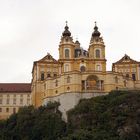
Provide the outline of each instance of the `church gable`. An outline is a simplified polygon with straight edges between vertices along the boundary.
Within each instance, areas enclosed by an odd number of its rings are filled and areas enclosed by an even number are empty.
[[[120,60],[114,63],[115,64],[129,63],[136,63],[134,64],[139,63],[140,63],[140,62],[134,60],[130,58],[130,55],[129,57],[126,53]]]
[[[37,62],[48,62],[51,63],[49,62],[55,63],[59,62],[56,60],[48,53],[47,55]]]

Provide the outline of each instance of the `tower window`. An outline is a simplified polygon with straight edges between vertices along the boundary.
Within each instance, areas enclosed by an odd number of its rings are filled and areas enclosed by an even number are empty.
[[[64,72],[68,72],[69,70],[69,64],[66,64],[64,67]]]
[[[44,79],[44,73],[41,73],[41,81],[45,80]]]
[[[96,71],[101,71],[101,65],[96,65]]]
[[[0,112],[2,112],[2,108],[0,108]]]
[[[96,56],[96,58],[100,58],[100,50],[97,49],[95,52]]]
[[[65,49],[65,58],[69,58],[69,49]]]

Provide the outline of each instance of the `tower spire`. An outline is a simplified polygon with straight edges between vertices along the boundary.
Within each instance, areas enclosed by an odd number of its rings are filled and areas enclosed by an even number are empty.
[[[68,22],[67,20],[66,23],[66,27],[68,23]]]
[[[98,31],[97,22],[95,20],[94,32],[92,33],[92,37],[99,37],[100,36],[100,32]]]
[[[64,36],[71,36],[71,31],[70,33],[69,28],[67,24],[69,23],[66,21],[66,25],[64,29],[65,29],[63,33],[61,34]]]

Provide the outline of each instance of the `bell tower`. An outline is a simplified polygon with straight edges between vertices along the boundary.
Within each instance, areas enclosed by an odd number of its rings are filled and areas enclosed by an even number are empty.
[[[89,47],[88,52],[89,50],[89,58],[94,59],[95,65],[95,71],[106,71],[106,66],[105,51],[105,46],[103,40],[103,38],[99,36],[102,34],[98,31],[98,28],[95,21],[95,25],[94,30],[92,34]]]
[[[73,71],[72,70],[72,63],[74,59],[75,53],[74,55],[75,51],[75,43],[73,41],[73,37],[72,39],[71,32],[70,33],[69,28],[67,24],[67,20],[66,23],[66,25],[64,29],[64,32],[62,33],[61,40],[59,46],[59,63],[60,61],[63,65],[62,66],[62,73],[65,72]]]
[[[64,32],[62,33],[61,40],[59,46],[59,59],[64,59],[68,60],[69,59],[73,59],[74,57],[74,51],[75,45],[73,41],[73,39],[71,35],[71,31],[70,33],[69,28],[67,24],[67,20],[66,23],[66,25],[64,29]]]

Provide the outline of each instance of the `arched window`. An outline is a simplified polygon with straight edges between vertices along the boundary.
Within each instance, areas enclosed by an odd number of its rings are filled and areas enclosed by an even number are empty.
[[[95,52],[96,58],[100,58],[100,50],[98,48]]]
[[[69,49],[65,49],[65,58],[69,58]]]
[[[86,71],[86,67],[85,66],[81,66],[80,69],[81,72],[85,72]]]

